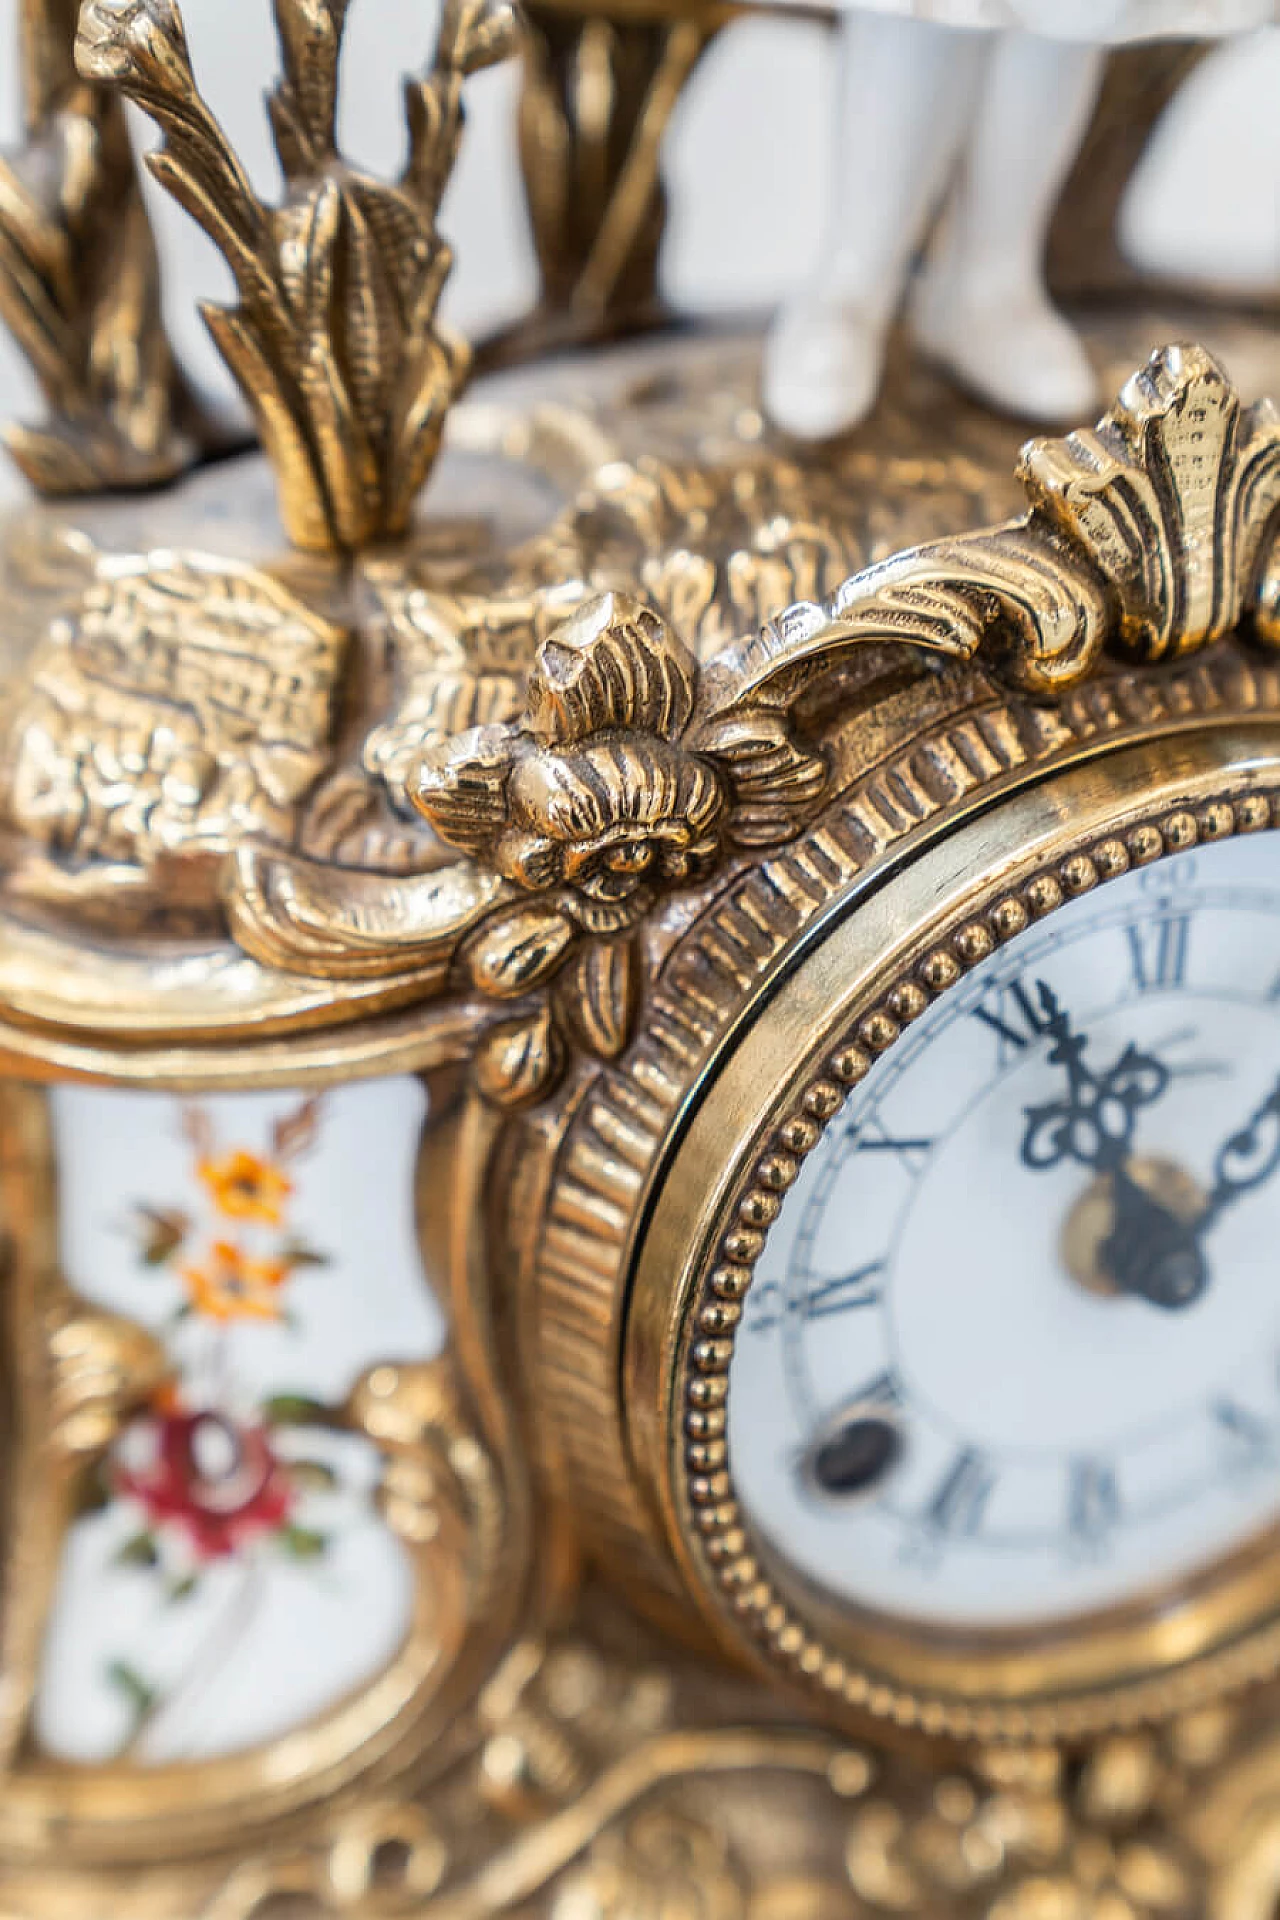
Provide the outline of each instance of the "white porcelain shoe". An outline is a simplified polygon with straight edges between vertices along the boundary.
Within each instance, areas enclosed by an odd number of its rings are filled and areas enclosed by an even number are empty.
[[[860,424],[873,409],[881,383],[887,326],[850,302],[817,296],[784,308],[774,321],[765,345],[762,387],[764,408],[772,423],[798,439],[817,442],[833,438]]]
[[[914,288],[909,317],[918,346],[981,399],[1034,424],[1079,426],[1092,421],[1100,406],[1100,387],[1079,336],[1039,287],[1031,286],[1014,296],[998,296],[967,286],[935,268],[927,268]]]

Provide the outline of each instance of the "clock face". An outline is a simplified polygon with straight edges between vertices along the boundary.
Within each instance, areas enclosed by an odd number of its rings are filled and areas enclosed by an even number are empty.
[[[1280,1519],[1280,836],[1261,832],[1162,860],[1070,903],[992,955],[939,997],[876,1065],[803,1163],[757,1266],[729,1366],[728,1441],[735,1494],[755,1534],[829,1601],[923,1624],[980,1630],[1036,1626],[1141,1598],[1205,1568]]]

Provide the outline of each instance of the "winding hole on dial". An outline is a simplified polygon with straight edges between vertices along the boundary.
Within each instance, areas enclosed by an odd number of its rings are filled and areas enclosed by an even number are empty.
[[[826,1500],[842,1502],[877,1492],[899,1462],[904,1450],[903,1434],[897,1422],[879,1411],[853,1406],[838,1415],[828,1424],[805,1458],[805,1474],[812,1490]]]

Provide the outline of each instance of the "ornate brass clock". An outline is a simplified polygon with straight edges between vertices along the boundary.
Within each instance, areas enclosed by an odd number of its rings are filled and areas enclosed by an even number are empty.
[[[854,697],[841,681],[823,757],[851,753],[849,785],[675,939],[636,1052],[594,1085],[558,1144],[544,1227],[526,1252],[534,1371],[556,1459],[617,1564],[689,1593],[721,1639],[808,1683],[831,1706],[955,1734],[1050,1738],[1201,1700],[1272,1660],[1272,1354],[1243,1279],[1226,1301],[1219,1273],[1266,1273],[1268,1184],[1280,1158],[1268,1025],[1274,951],[1265,920],[1272,894],[1274,738],[1241,656],[1171,665],[1169,682],[1090,676],[1050,708],[1011,698],[996,681],[917,679],[898,730],[901,659],[892,645]],[[821,621],[800,609],[728,665],[781,715],[896,620],[910,630],[979,601],[989,628],[1009,621],[1009,677],[1070,684],[1090,646],[1082,584],[1101,553],[1204,550],[1159,479],[1173,435],[1191,433],[1199,462],[1214,439],[1218,377],[1196,354],[1173,353],[1135,382],[1099,433],[1031,452],[1026,472],[1040,505],[1021,529],[875,568]],[[1174,660],[1188,649],[1152,601],[1126,613],[1130,646]],[[1248,469],[1273,431],[1260,417],[1228,434]],[[1193,587],[1202,635],[1220,619],[1222,575]],[[784,793],[808,781],[792,738]],[[1030,650],[1051,629],[1064,651],[1053,661]],[[616,1192],[624,1142],[628,1204]]]
[[[641,1240],[624,1338],[624,1401],[636,1464],[695,1592],[722,1623],[837,1701],[936,1730],[1045,1737],[1200,1698],[1272,1660],[1270,1412],[1273,1354],[1237,1290],[1218,1345],[1209,1322],[1230,1212],[1261,1199],[1280,1150],[1268,1046],[1255,1026],[1240,1047],[1259,1073],[1226,1097],[1225,1057],[1208,1042],[1211,1002],[1233,1023],[1245,993],[1268,1005],[1266,924],[1215,917],[1268,911],[1271,843],[1234,836],[1269,826],[1265,744],[1237,734],[1171,754],[1138,747],[1006,802],[1000,820],[972,819],[851,915],[827,921],[822,944],[793,974],[692,1118]],[[1240,1218],[1234,1272],[1266,1271],[1266,1223]],[[715,1217],[688,1173],[730,1142],[741,1158],[720,1173]],[[1208,978],[1210,947],[1228,971]],[[1259,976],[1243,987],[1244,952]]]
[[[466,76],[513,50],[520,22],[495,0],[446,6],[433,66],[407,85],[409,161],[392,184],[354,170],[334,134],[345,7],[278,0],[283,76],[270,106],[287,198],[262,203],[203,101],[169,0],[89,0],[74,23],[34,1],[24,10],[31,144],[0,176],[0,302],[39,371],[50,412],[10,444],[44,498],[7,523],[0,810],[0,1188],[6,1247],[0,1724],[0,1908],[19,1917],[671,1920],[858,1920],[907,1912],[1011,1920],[1267,1919],[1280,1892],[1280,1319],[1272,1276],[1280,1205],[1280,422],[1231,384],[1226,359],[1280,383],[1273,328],[1249,317],[1158,315],[1123,305],[1084,324],[1115,403],[1096,427],[1031,441],[905,360],[860,436],[802,455],[757,410],[758,337],[674,334],[479,374],[435,315],[449,260],[434,214],[458,144]],[[656,96],[625,103],[585,278],[595,286],[629,206],[644,305],[659,213],[655,134],[721,9],[683,36],[661,12],[540,22],[525,127],[590,172],[590,115],[546,49],[649,73]],[[224,247],[238,299],[209,322],[248,399],[269,464],[191,397],[168,351],[121,93],[160,124],[155,172]]]

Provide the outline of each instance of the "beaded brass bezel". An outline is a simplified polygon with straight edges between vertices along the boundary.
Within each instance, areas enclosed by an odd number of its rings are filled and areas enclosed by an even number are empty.
[[[755,1095],[767,1112],[716,1207],[697,1224],[679,1222],[691,1254],[673,1282],[665,1337],[659,1341],[644,1304],[655,1255],[673,1247],[674,1214],[662,1219],[666,1195],[688,1191],[692,1179],[669,1169],[633,1270],[641,1331],[625,1361],[633,1458],[651,1488],[673,1550],[717,1634],[827,1698],[833,1708],[933,1733],[986,1739],[1070,1737],[1185,1710],[1280,1668],[1280,1575],[1273,1532],[1179,1589],[1045,1633],[941,1636],[837,1609],[756,1539],[736,1497],[727,1438],[728,1375],[743,1304],[785,1192],[848,1096],[914,1020],[985,958],[1068,901],[1121,874],[1198,844],[1280,826],[1280,742],[1271,730],[1247,753],[1242,736],[1210,728],[1156,776],[1149,749],[1127,749],[1049,779],[930,850],[957,871],[966,834],[986,849],[985,869],[952,885],[966,899],[902,926],[870,991],[828,1027],[840,1037],[817,1044],[773,1096]],[[644,1398],[660,1363],[665,1461]],[[920,899],[928,891],[928,852],[897,877]],[[744,1067],[719,1094],[722,1114],[753,1078]],[[1050,858],[1043,855],[1045,824],[1055,812],[1064,824]],[[702,1102],[708,1132],[714,1132],[715,1088]],[[700,1152],[696,1130],[683,1143],[692,1162]],[[1025,834],[1038,805],[1042,831]],[[865,901],[827,934],[866,911]]]

